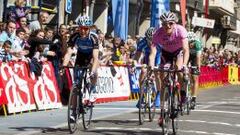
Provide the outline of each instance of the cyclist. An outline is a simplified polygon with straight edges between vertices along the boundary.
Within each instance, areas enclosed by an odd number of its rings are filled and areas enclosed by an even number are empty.
[[[154,60],[156,56],[156,52],[157,52],[156,46],[162,45],[162,47],[161,66],[166,64],[167,63],[171,63],[173,62],[173,58],[176,58],[176,63],[177,67],[179,70],[184,69],[184,72],[187,71],[187,65],[186,67],[189,57],[189,49],[186,29],[182,26],[178,24],[176,24],[178,20],[178,17],[172,12],[165,12],[167,13],[163,13],[160,17],[160,20],[162,24],[162,27],[161,27],[154,33],[153,38],[153,43],[151,47],[151,51],[149,59],[150,65],[153,69],[154,65]],[[164,109],[163,98],[163,94],[161,94],[161,109]],[[162,119],[161,115],[158,122],[161,127],[163,122],[163,117]],[[184,100],[184,91],[181,91],[181,96]],[[163,78],[163,74],[160,74],[161,81]],[[161,88],[164,88],[163,83],[161,83]],[[180,79],[181,83],[184,79]],[[182,75],[178,77],[182,78]],[[161,92],[163,92],[163,89],[161,89]]]
[[[99,50],[97,37],[93,34],[90,34],[90,27],[92,26],[92,22],[88,16],[81,16],[77,19],[77,23],[79,26],[78,32],[75,33],[70,37],[69,42],[69,46],[70,46],[67,50],[67,52],[64,57],[63,66],[67,66],[70,59],[74,51],[74,47],[78,48],[77,49],[77,55],[75,63],[75,66],[84,67],[89,65],[90,63],[91,65],[91,74],[90,72],[92,87],[91,85],[91,90],[94,94],[95,92],[95,86],[97,81],[97,77],[98,59]],[[78,85],[81,75],[81,70],[75,70],[74,73],[74,83]],[[90,102],[94,102],[95,98],[93,94],[90,98]],[[75,117],[70,117],[74,120],[75,120]],[[73,116],[75,116],[74,113]]]
[[[152,38],[154,31],[155,33],[155,28],[153,27],[149,27],[146,31],[145,33],[145,37],[138,42],[137,46],[137,50],[135,55],[135,59],[137,63],[142,63],[148,65],[149,60],[150,48],[150,47],[152,43]],[[159,66],[160,62],[161,49],[160,46],[157,46],[157,53],[155,59],[155,66]],[[146,69],[142,67],[141,72],[139,79],[139,83],[141,87],[141,83],[146,75]],[[158,107],[160,106],[160,94],[158,91],[155,102],[155,106]],[[160,79],[154,79],[156,80],[156,84],[159,84]],[[141,58],[143,57],[142,61],[140,61],[140,57]],[[139,107],[139,103],[138,101],[137,107]],[[140,93],[141,94],[143,94],[142,90]],[[160,88],[156,88],[159,90],[160,90]],[[159,86],[161,85],[156,85]],[[156,77],[158,77],[157,75]]]
[[[199,40],[194,32],[188,32],[188,37],[190,52],[189,63],[190,63],[192,67],[196,67],[197,68],[192,68],[193,71],[191,72],[193,83],[192,92],[191,109],[195,109],[196,103],[196,99],[199,86],[199,79],[201,63],[201,59],[202,45],[201,41]]]

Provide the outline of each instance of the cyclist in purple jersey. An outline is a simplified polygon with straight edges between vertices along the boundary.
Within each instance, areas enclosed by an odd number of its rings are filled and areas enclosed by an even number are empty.
[[[174,58],[176,58],[176,63],[177,67],[180,71],[183,67],[184,71],[187,71],[187,65],[189,57],[189,49],[186,29],[182,26],[178,24],[176,24],[178,20],[177,16],[172,12],[166,12],[160,16],[160,19],[162,23],[162,27],[161,27],[154,33],[153,38],[153,44],[151,47],[151,52],[149,60],[151,68],[152,67],[154,67],[154,61],[156,54],[156,46],[161,45],[162,45],[162,47],[161,66],[173,62]],[[163,120],[164,119],[160,117],[158,123],[159,121],[159,125],[162,125]],[[183,82],[183,78],[181,74],[179,77],[180,82]],[[184,90],[183,92],[181,91],[182,98],[184,98]],[[163,75],[161,72],[160,75],[161,80],[163,79]],[[163,94],[161,94],[161,101],[163,101]],[[161,102],[161,107],[163,110],[163,102]],[[161,88],[165,87],[161,86]],[[163,89],[161,89],[161,93],[162,91]],[[160,84],[164,85],[163,83]]]

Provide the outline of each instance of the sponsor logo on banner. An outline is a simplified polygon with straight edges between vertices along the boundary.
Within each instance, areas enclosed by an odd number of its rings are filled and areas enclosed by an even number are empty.
[[[130,78],[131,91],[134,93],[140,92],[139,91],[140,87],[139,82],[139,80],[138,82],[140,75],[141,71],[142,70],[139,69],[135,70],[134,74],[129,74]]]
[[[42,74],[37,80],[35,74],[31,74],[31,78],[36,82],[33,85],[33,90],[35,101],[39,110],[54,108],[58,108],[62,107],[62,105],[60,99],[59,91],[55,77],[54,72],[54,70],[51,64],[49,63],[44,63],[43,66]]]
[[[8,103],[7,106],[9,114],[10,113],[12,113],[36,109],[36,108],[32,94],[32,90],[31,92],[30,87],[28,84],[28,79],[26,63],[22,62],[17,62],[13,63],[1,63],[0,67],[0,71],[1,75],[0,77],[2,82]]]
[[[125,67],[121,67],[115,66],[117,67],[102,67],[98,68],[98,80],[96,88],[97,96],[98,99],[119,98],[129,97],[130,93],[130,86],[129,82],[128,69]]]

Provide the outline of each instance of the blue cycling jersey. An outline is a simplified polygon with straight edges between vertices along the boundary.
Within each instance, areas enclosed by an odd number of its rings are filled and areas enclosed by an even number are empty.
[[[89,34],[89,36],[85,38],[81,38],[79,33],[77,33],[73,34],[70,38],[69,42],[69,46],[75,46],[77,49],[77,56],[75,64],[81,66],[85,66],[89,64],[92,58],[92,55],[93,49],[98,49],[99,47],[97,42],[97,40],[98,42],[97,37],[96,38],[93,34]]]
[[[150,45],[149,47],[148,42],[146,38],[146,37],[142,39],[138,42],[137,47],[137,51],[140,52],[144,53],[144,59],[143,63],[146,64],[148,64],[149,60],[150,50]],[[161,61],[161,48],[160,46],[156,46],[157,52],[155,59],[155,66],[156,66],[160,65]]]

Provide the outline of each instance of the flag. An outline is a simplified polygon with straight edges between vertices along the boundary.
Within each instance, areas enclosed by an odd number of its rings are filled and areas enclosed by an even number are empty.
[[[185,28],[186,22],[186,0],[180,0],[180,4],[181,14],[182,22],[182,24]]]
[[[170,11],[170,7],[169,0],[151,0],[151,17],[150,26],[153,27],[160,27],[161,25],[160,20],[160,16],[165,12],[166,12]]]
[[[129,4],[129,0],[112,0],[112,9],[113,21],[114,33],[114,37],[120,37],[120,38],[125,40],[127,39],[128,31],[128,20]]]

